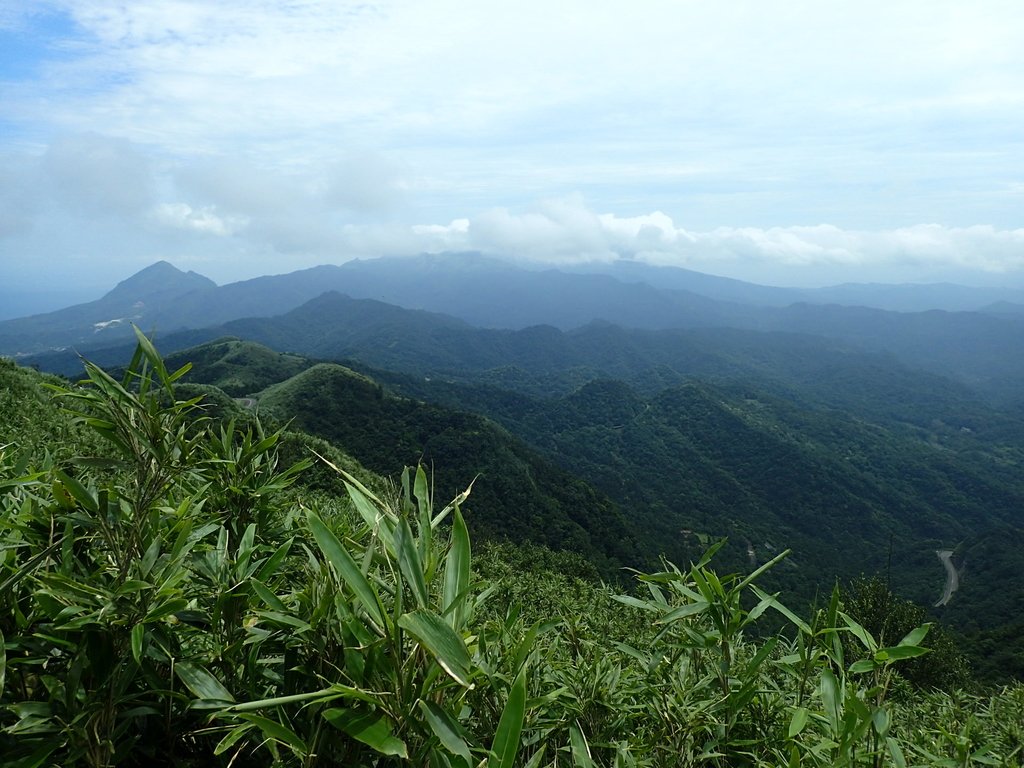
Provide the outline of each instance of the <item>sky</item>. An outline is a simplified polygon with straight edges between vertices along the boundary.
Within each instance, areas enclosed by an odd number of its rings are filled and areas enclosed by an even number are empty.
[[[460,1],[8,0],[0,6],[0,295],[42,301],[101,292],[160,258],[221,283],[357,258],[445,251],[475,251],[541,265],[632,258],[769,284],[810,286],[849,282],[936,282],[1024,286],[1024,4],[1017,0],[860,0],[856,3],[803,0]]]

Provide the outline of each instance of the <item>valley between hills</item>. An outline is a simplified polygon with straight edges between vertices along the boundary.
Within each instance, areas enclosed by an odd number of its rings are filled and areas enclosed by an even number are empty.
[[[440,499],[474,482],[465,517],[474,537],[532,543],[581,556],[595,577],[615,583],[632,569],[695,561],[712,542],[726,538],[717,566],[743,573],[790,549],[793,554],[764,576],[764,585],[805,606],[825,599],[834,584],[880,575],[895,593],[925,607],[960,639],[981,678],[995,681],[1024,677],[1021,566],[1024,561],[1024,388],[1024,307],[1014,293],[922,286],[848,286],[814,292],[756,286],[687,272],[625,263],[585,270],[531,270],[469,253],[344,264],[222,286],[162,262],[121,283],[98,302],[0,323],[0,352],[39,370],[75,377],[81,373],[80,355],[107,368],[123,367],[132,353],[132,325],[153,334],[170,367],[192,363],[187,381],[226,414],[241,412],[321,438],[371,472],[388,477],[417,462],[430,469]],[[944,562],[960,576],[956,591],[946,595]]]

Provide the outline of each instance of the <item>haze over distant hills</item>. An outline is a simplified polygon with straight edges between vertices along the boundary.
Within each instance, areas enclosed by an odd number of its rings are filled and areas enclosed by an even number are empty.
[[[273,318],[249,324],[281,340],[288,323],[317,324],[318,303],[291,319],[284,316],[331,290],[356,300],[368,300],[435,314],[401,321],[420,335],[439,325],[516,330],[544,324],[567,331],[599,321],[626,328],[655,330],[732,328],[750,331],[808,334],[895,356],[906,364],[962,381],[1001,397],[1013,397],[1024,376],[1024,300],[1020,290],[936,285],[847,285],[815,290],[775,288],[628,260],[566,269],[532,269],[470,253],[346,262],[219,286],[194,272],[185,273],[162,261],[122,282],[100,300],[41,315],[0,322],[0,354],[23,356],[67,347],[84,353],[130,340],[132,322],[165,338],[178,331],[194,331],[180,339],[187,344],[214,338],[215,332],[236,334],[230,323],[246,318]],[[340,349],[336,326],[319,339],[318,347]],[[366,334],[367,323],[350,318],[359,334]],[[304,341],[303,348],[309,355],[320,353]],[[383,322],[378,307],[373,323]]]

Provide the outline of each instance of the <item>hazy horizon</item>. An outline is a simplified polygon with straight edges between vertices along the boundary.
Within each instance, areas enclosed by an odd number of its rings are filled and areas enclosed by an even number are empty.
[[[104,0],[16,0],[0,11],[0,299],[97,295],[161,258],[224,283],[354,258],[464,250],[552,265],[626,257],[769,285],[815,287],[850,282],[951,282],[980,286],[1024,286],[1024,159],[1017,127],[1024,123],[1024,6],[997,0],[979,6],[915,0],[857,5],[655,2],[636,7],[583,4],[470,6],[439,0],[422,3],[253,2],[214,4],[177,0],[127,4]]]

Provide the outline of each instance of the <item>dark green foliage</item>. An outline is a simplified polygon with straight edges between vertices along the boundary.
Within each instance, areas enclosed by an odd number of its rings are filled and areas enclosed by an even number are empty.
[[[474,578],[469,534],[460,511],[471,499],[468,490],[439,510],[426,472],[405,471],[393,492],[377,494],[351,473],[337,468],[347,499],[295,492],[300,467],[280,464],[281,434],[252,424],[214,423],[174,390],[185,369],[169,371],[147,340],[141,338],[138,354],[119,380],[90,365],[87,385],[61,390],[80,418],[109,448],[93,461],[57,466],[49,459],[15,462],[0,448],[0,757],[4,766],[438,766],[442,768],[593,766],[837,766],[1019,764],[1024,730],[1019,686],[983,699],[958,692],[891,698],[900,665],[927,653],[928,626],[913,627],[903,638],[877,637],[850,615],[837,590],[827,606],[806,622],[754,583],[786,562],[784,553],[752,574],[715,572],[710,563],[718,544],[692,565],[637,574],[638,590],[627,595],[589,582],[589,566],[570,554],[499,544],[477,560],[484,579]],[[768,610],[785,618],[794,636],[752,641],[749,635]]]
[[[881,576],[857,579],[847,590],[845,600],[847,613],[876,637],[882,645],[903,637],[916,627],[927,622],[929,618],[927,612],[919,606],[896,596],[890,590]],[[971,673],[967,659],[950,633],[939,626],[934,626],[928,636],[928,645],[931,651],[927,657],[910,661],[899,669],[899,675],[918,688],[952,690],[968,687],[971,682]],[[850,659],[856,659],[855,655],[849,654]]]
[[[261,410],[280,419],[294,419],[295,426],[341,446],[364,466],[381,474],[393,474],[405,465],[421,462],[433,468],[433,482],[442,496],[454,495],[462,477],[478,477],[472,501],[466,511],[468,523],[479,536],[535,541],[553,548],[581,552],[599,567],[604,576],[613,578],[620,567],[641,561],[622,515],[609,500],[535,454],[486,418],[388,394],[378,384],[341,366],[321,364],[259,395]]]

